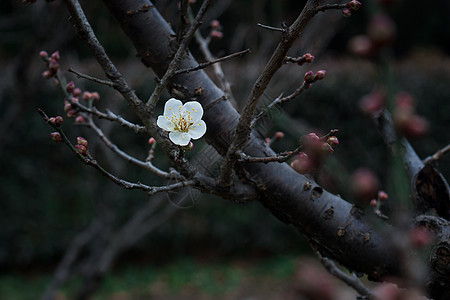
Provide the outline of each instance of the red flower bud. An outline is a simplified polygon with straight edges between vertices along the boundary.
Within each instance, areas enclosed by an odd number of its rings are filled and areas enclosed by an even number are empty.
[[[323,143],[321,147],[322,151],[326,153],[333,153],[334,151],[334,150],[331,145],[327,143]]]
[[[350,17],[351,15],[351,10],[347,8],[344,8],[342,11],[343,16],[346,17]]]
[[[86,139],[82,137],[77,137],[77,144],[80,145],[81,145],[87,148],[88,147],[88,143]]]
[[[47,79],[52,78],[55,74],[49,70],[44,71],[41,75],[43,75],[41,76]]]
[[[274,136],[274,137],[276,140],[280,140],[280,139],[284,138],[285,134],[283,133],[285,132],[277,131]]]
[[[100,97],[98,92],[92,92],[91,94],[91,98],[95,101],[99,101]]]
[[[350,181],[350,187],[353,193],[358,199],[367,201],[375,197],[378,189],[379,183],[378,179],[376,175],[372,170],[365,168],[360,168],[354,172],[351,176]]]
[[[91,97],[92,99],[92,94],[90,92],[86,91],[84,92],[83,92],[82,96],[82,100],[88,101]]]
[[[193,150],[194,146],[192,142],[190,140],[188,144],[188,145],[181,147],[184,149],[182,150],[189,151]]]
[[[150,137],[148,141],[149,145],[153,145],[156,141],[155,138],[151,137],[151,139]]]
[[[326,70],[320,70],[318,71],[317,71],[314,77],[314,80],[322,80],[326,75]]]
[[[74,147],[76,148],[77,152],[84,156],[87,156],[87,148],[85,146],[81,145],[75,145]]]
[[[327,143],[333,148],[334,148],[338,146],[339,145],[339,141],[337,137],[335,136],[330,136],[329,138],[328,136]]]
[[[75,86],[73,81],[70,81],[66,86],[66,90],[68,93],[72,93],[74,91],[75,87]]]
[[[378,203],[376,199],[371,199],[370,204],[371,207],[377,207],[377,206]]]
[[[67,113],[67,117],[72,118],[77,116],[78,115],[78,111],[77,111],[73,109],[69,110]]]
[[[299,153],[299,154],[296,159],[291,162],[290,166],[297,172],[301,174],[306,174],[311,172],[313,165],[312,161],[311,160],[306,153],[303,152]]]
[[[55,125],[55,118],[54,117],[50,117],[49,120],[49,122]]]
[[[52,132],[50,135],[53,141],[57,142],[58,143],[63,141],[63,139],[60,133],[58,132]]]
[[[52,73],[56,73],[57,72],[59,68],[59,64],[55,59],[51,58],[49,62],[49,69]]]
[[[55,118],[55,122],[54,122],[56,126],[61,126],[63,124],[64,120],[61,116],[56,116]]]
[[[302,60],[307,63],[312,63],[314,61],[315,57],[309,53],[307,53],[303,55],[301,59]]]
[[[216,29],[218,29],[220,26],[220,22],[217,20],[212,20],[210,24],[211,28]]]
[[[360,8],[362,4],[359,1],[353,0],[347,3],[348,6],[351,10],[356,11]]]
[[[434,234],[427,229],[423,227],[416,227],[410,231],[410,240],[413,246],[417,248],[421,248],[431,243]]]
[[[84,117],[82,116],[77,116],[75,120],[75,123],[80,124],[80,123],[84,123],[85,121]]]
[[[72,109],[72,105],[67,101],[65,101],[64,110],[66,112],[67,112]]]
[[[305,73],[304,78],[304,79],[306,83],[310,83],[314,82],[314,73],[311,71],[309,71]]]

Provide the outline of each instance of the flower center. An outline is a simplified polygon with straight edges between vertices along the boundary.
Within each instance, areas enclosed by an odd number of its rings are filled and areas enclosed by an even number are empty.
[[[193,124],[192,119],[189,112],[188,111],[187,117],[180,114],[179,117],[180,118],[172,117],[172,122],[173,122],[175,127],[174,130],[181,132],[188,132],[190,128],[194,123]]]

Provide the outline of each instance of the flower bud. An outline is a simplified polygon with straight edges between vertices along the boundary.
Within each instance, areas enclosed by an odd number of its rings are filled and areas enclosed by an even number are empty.
[[[305,73],[304,78],[304,79],[306,83],[310,83],[314,82],[314,73],[311,71],[309,71]]]
[[[333,153],[334,151],[334,150],[331,145],[327,143],[323,143],[321,147],[321,148],[324,153]]]
[[[335,136],[330,136],[329,138],[328,136],[327,142],[332,148],[336,148],[339,144],[339,141],[337,137]]]
[[[68,93],[72,93],[74,91],[75,87],[75,86],[73,81],[70,81],[66,86],[66,90]]]
[[[57,126],[61,126],[62,125],[64,121],[63,117],[59,116],[57,116],[54,118],[55,120],[54,124]]]
[[[431,243],[433,236],[432,232],[431,232],[427,229],[423,227],[416,227],[411,230],[409,235],[412,245],[417,248],[421,248]]]
[[[70,110],[66,112],[68,113],[66,114],[68,118],[73,118],[77,116],[78,115],[78,111],[77,111],[73,109]]]
[[[83,116],[77,116],[75,120],[75,123],[80,124],[85,122],[85,120]]]
[[[54,117],[50,117],[49,120],[49,122],[55,125],[55,118]]]
[[[370,202],[370,206],[373,207],[377,207],[378,203],[376,199],[371,199]]]
[[[91,98],[92,98],[92,94],[90,92],[86,91],[84,92],[83,92],[82,96],[82,100],[87,101]]]
[[[72,109],[72,105],[67,101],[65,101],[64,110],[66,112],[67,112]]]
[[[359,1],[353,0],[347,3],[348,7],[349,8],[353,11],[357,11],[361,6],[362,5]]]
[[[98,92],[92,92],[91,94],[91,98],[95,101],[99,101],[100,97]]]
[[[384,92],[382,91],[375,91],[365,96],[360,100],[359,105],[360,109],[365,113],[370,115],[378,111],[383,108],[385,101],[386,96]]]
[[[371,170],[367,168],[360,168],[353,173],[350,178],[350,188],[353,193],[357,199],[361,200],[368,201],[376,196],[379,184],[378,178],[375,173]]]
[[[403,132],[407,138],[419,138],[423,136],[423,135],[427,133],[429,126],[428,121],[424,118],[420,116],[416,115],[412,115],[407,121],[403,128]]]
[[[383,202],[387,200],[388,199],[388,195],[384,190],[383,192],[382,190],[378,192],[378,200],[381,202]]]
[[[283,133],[285,132],[277,131],[274,136],[275,140],[279,140],[283,138],[284,138],[285,134]]]
[[[77,97],[81,95],[81,90],[80,88],[76,88],[72,91],[74,92],[72,93],[74,97]]]
[[[349,41],[348,45],[348,49],[354,54],[363,57],[371,56],[369,55],[372,53],[373,47],[372,42],[367,35],[357,35],[353,37]]]
[[[87,148],[85,146],[81,145],[75,145],[74,147],[76,148],[77,152],[84,156],[87,156]]]
[[[154,137],[150,137],[152,138],[149,138],[148,143],[149,145],[153,145],[156,141]]]
[[[343,8],[345,9],[342,9],[342,13],[344,17],[350,17],[351,15],[351,10],[347,8]]]
[[[45,51],[40,51],[40,53],[39,54],[42,59],[47,59],[48,57],[48,53]]]
[[[313,165],[312,161],[311,160],[308,155],[304,152],[300,152],[296,159],[291,162],[290,166],[297,172],[301,174],[306,174],[311,172]]]
[[[52,73],[56,73],[57,72],[59,68],[59,64],[55,59],[51,58],[49,62],[49,69]]]
[[[58,143],[63,141],[63,139],[60,133],[58,132],[52,132],[50,135],[52,140]]]
[[[320,140],[319,136],[315,133],[309,133],[309,134],[301,136],[300,139],[300,143],[305,146],[307,146],[311,144],[314,144],[320,141]]]
[[[309,53],[304,54],[301,58],[301,60],[302,60],[307,63],[312,63],[314,61],[315,57]]]
[[[60,56],[59,51],[56,51],[52,53],[51,58],[57,61],[61,60],[60,59]]]
[[[379,13],[372,18],[368,26],[368,30],[367,31],[369,36],[374,43],[380,46],[389,44],[395,39],[397,29],[395,24],[391,17],[383,13]]]
[[[217,20],[212,20],[210,24],[211,28],[216,29],[218,29],[220,26],[220,22]]]
[[[314,77],[315,82],[317,80],[322,80],[326,75],[326,70],[320,70],[318,71],[317,71]]]
[[[271,140],[268,136],[266,139],[265,137],[265,142],[269,144],[271,143]]]
[[[216,30],[212,30],[210,33],[211,38],[216,39],[221,39],[223,37],[223,33],[220,31]]]
[[[86,139],[82,137],[77,137],[77,144],[80,145],[81,145],[87,148],[88,147],[88,143]]]
[[[183,150],[188,151],[189,151],[193,150],[194,146],[192,142],[190,140],[188,144],[189,145],[183,146],[182,145]]]
[[[54,76],[54,73],[49,70],[44,71],[41,75],[43,75],[41,76],[47,79],[49,79]]]

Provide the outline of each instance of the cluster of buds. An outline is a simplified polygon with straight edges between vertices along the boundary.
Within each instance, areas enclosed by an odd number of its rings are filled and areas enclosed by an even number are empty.
[[[302,85],[303,90],[304,89],[308,89],[311,85],[313,83],[326,77],[326,70],[318,70],[314,75],[313,71],[309,71],[305,73],[304,77],[304,81]]]
[[[217,20],[213,20],[212,22],[211,20],[210,26],[211,28],[210,37],[214,39],[221,39],[223,36],[222,27],[219,21]]]
[[[58,127],[60,127],[63,123],[64,119],[60,116],[55,116],[57,117],[53,117],[49,118],[49,122]]]
[[[88,153],[87,154],[88,147],[88,143],[86,139],[82,137],[77,137],[77,145],[73,146],[76,148],[77,152],[81,154],[81,155],[86,157]]]
[[[369,57],[378,53],[382,48],[391,44],[395,39],[397,29],[396,25],[390,16],[385,13],[381,12],[373,16],[370,21],[367,29],[366,34],[354,36],[349,42],[348,47],[350,51],[359,56],[365,57]]]
[[[427,132],[429,126],[426,119],[416,114],[415,109],[415,102],[412,96],[405,92],[400,92],[395,97],[395,104],[393,112],[393,116],[394,126],[396,127],[397,131],[409,138],[418,138],[422,136]]]
[[[300,142],[304,148],[304,151],[299,153],[299,154],[291,163],[291,167],[299,173],[304,174],[309,174],[313,172],[318,166],[323,159],[324,155],[333,153],[335,148],[339,145],[339,141],[336,136],[328,136],[325,141],[325,137],[321,138],[315,133],[310,133],[307,135],[305,135],[300,138]]]
[[[377,198],[374,198],[370,200],[370,206],[374,208],[374,210],[375,214],[380,215],[381,213],[380,208],[381,204],[387,201],[389,197],[388,198],[388,194],[385,191],[381,190],[379,192],[378,190]]]
[[[350,17],[353,11],[358,11],[362,4],[359,1],[353,0],[346,4],[346,7],[342,9],[343,16],[346,17]]]
[[[60,66],[59,67],[59,62],[60,58],[59,51],[56,51],[49,56],[47,52],[42,50],[39,54],[41,58],[45,61],[48,67],[48,69],[43,72],[42,76],[47,79],[54,77],[58,71]]]

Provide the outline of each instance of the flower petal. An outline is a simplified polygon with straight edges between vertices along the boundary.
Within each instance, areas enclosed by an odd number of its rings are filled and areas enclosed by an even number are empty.
[[[203,110],[202,106],[199,102],[195,101],[189,101],[184,104],[184,108],[186,109],[186,113],[190,115],[190,116],[194,122],[199,120],[202,118],[203,114]]]
[[[181,112],[183,116],[185,111],[185,110],[181,101],[177,99],[173,98],[171,98],[165,103],[164,112],[164,116],[173,117],[171,116],[175,115],[178,117]]]
[[[157,121],[157,126],[158,126],[164,130],[169,131],[175,130],[174,129],[174,125],[170,120],[172,119],[167,116],[159,115]]]
[[[198,139],[204,135],[207,129],[206,124],[203,120],[198,120],[200,121],[196,121],[192,126],[189,131],[189,134],[192,139]]]
[[[169,138],[173,143],[177,145],[184,146],[188,145],[189,141],[190,141],[190,137],[189,133],[186,133],[177,131],[173,131],[169,133]]]

